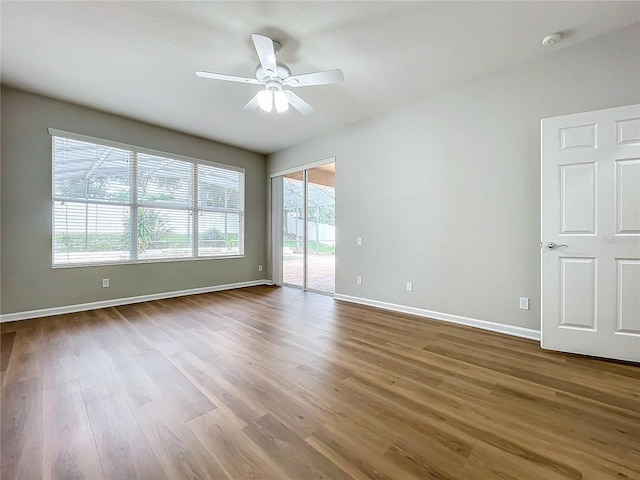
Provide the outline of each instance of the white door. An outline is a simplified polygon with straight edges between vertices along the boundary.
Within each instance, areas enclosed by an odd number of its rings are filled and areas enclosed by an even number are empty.
[[[640,104],[623,107],[552,118],[542,120],[542,223],[541,227],[542,257],[542,347],[547,349],[640,362]]]

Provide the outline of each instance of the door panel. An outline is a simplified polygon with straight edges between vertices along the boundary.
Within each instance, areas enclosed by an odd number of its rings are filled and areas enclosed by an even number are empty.
[[[560,327],[576,328],[596,330],[597,300],[596,294],[597,258],[561,258],[560,263],[561,267],[560,290],[561,313],[560,322]]]
[[[560,148],[562,151],[579,149],[592,149],[597,148],[597,143],[596,124],[591,124],[589,125],[583,125],[559,129],[561,143]]]
[[[542,347],[550,349],[640,362],[640,105],[545,119],[542,125]],[[555,249],[546,248],[549,242],[556,244]]]
[[[623,260],[617,259],[617,291],[618,295],[617,302],[617,333],[640,334],[640,315],[636,314],[640,311],[640,261],[636,260]]]
[[[596,177],[596,163],[563,165],[560,167],[561,179],[561,234],[585,234],[592,235],[596,233],[597,218],[596,197],[597,182]]]
[[[635,119],[620,120],[616,122],[617,143],[620,145],[636,145],[640,144],[640,119],[634,118]]]
[[[636,235],[640,234],[640,159],[632,159],[630,160],[617,160],[616,163],[616,234],[625,234]]]

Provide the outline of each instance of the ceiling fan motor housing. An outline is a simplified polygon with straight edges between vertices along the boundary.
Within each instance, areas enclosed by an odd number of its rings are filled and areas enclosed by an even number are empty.
[[[270,78],[276,78],[284,79],[291,76],[291,71],[288,66],[282,63],[278,62],[277,65],[277,71],[270,75],[264,70],[260,64],[256,68],[255,75],[257,80],[263,83]]]

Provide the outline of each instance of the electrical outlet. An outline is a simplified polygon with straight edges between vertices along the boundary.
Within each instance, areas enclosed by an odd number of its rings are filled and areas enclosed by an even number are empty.
[[[356,276],[356,284],[358,285],[362,285],[362,276],[358,276],[360,275]]]
[[[413,283],[411,282],[406,282],[406,291],[411,292],[413,291]]]
[[[356,240],[357,246],[362,246],[363,244],[363,238],[361,237],[357,237],[357,242]]]
[[[110,286],[110,282],[109,278],[104,278],[106,279],[102,279],[102,287],[104,288],[108,288]]]
[[[527,310],[529,309],[529,298],[524,297],[520,297],[519,301],[519,305],[520,309]]]
[[[261,265],[258,266],[258,271],[261,272],[263,271],[263,266]]]

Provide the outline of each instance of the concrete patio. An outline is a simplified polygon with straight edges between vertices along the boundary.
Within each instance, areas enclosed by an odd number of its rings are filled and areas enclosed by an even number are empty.
[[[335,256],[326,254],[309,254],[308,259],[309,263],[308,268],[308,289],[331,293],[335,292]],[[303,286],[303,276],[304,268],[303,255],[300,253],[286,253],[283,257],[283,280],[285,284]]]

